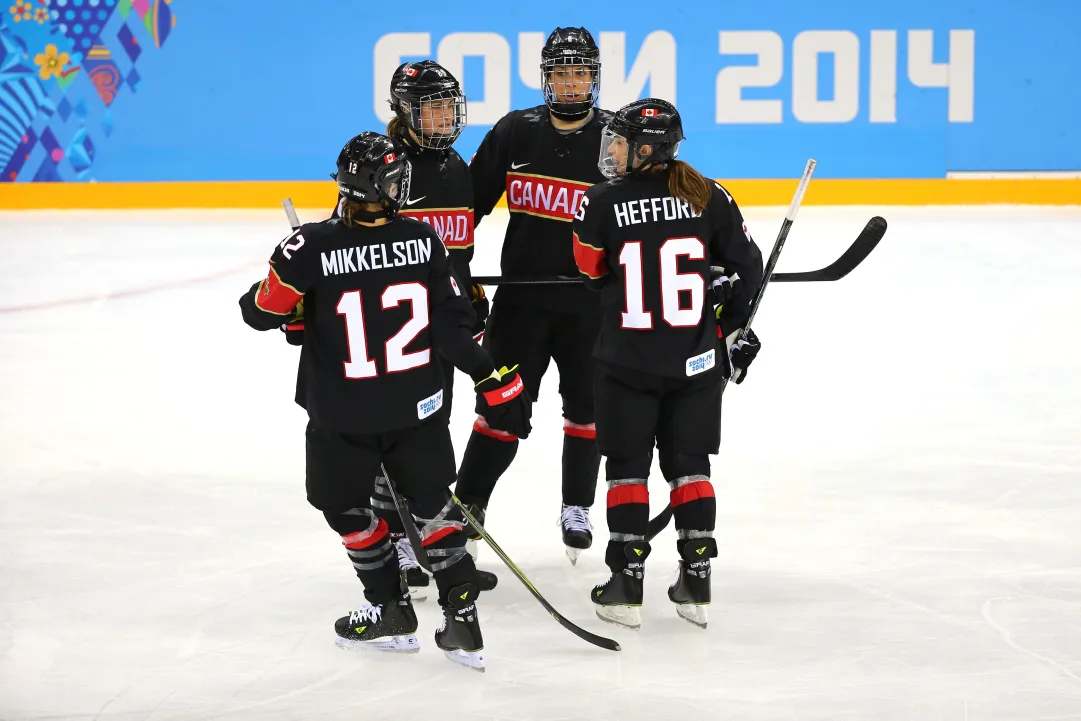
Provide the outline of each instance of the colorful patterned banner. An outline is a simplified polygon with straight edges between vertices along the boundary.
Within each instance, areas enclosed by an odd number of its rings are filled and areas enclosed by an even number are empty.
[[[169,0],[8,0],[10,5],[0,19],[0,181],[67,181],[92,179],[95,151],[116,129],[110,108],[120,93],[137,91],[141,78],[135,67],[144,49],[161,47],[176,24]]]

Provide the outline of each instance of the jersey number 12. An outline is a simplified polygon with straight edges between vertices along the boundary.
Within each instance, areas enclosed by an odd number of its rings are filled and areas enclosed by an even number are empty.
[[[410,302],[412,316],[395,335],[385,342],[385,360],[388,373],[405,371],[427,364],[430,360],[431,348],[407,353],[403,350],[429,325],[428,296],[427,288],[417,281],[388,286],[381,295],[381,305],[384,310],[397,307],[403,302]],[[347,379],[361,379],[377,377],[377,365],[368,352],[363,308],[360,290],[344,292],[336,307],[337,314],[345,317],[346,332],[349,357],[344,363],[344,372]]]

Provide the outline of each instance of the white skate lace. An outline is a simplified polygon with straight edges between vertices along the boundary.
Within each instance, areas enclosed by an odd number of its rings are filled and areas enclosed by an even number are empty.
[[[571,531],[590,532],[593,528],[589,519],[589,508],[580,506],[564,506],[562,512],[560,522],[565,529]]]
[[[395,546],[397,551],[400,570],[405,571],[415,568],[421,568],[420,564],[417,562],[412,545],[407,537],[403,537],[395,542]]]
[[[359,610],[351,612],[349,619],[349,624],[364,623],[373,623],[380,620],[383,610],[382,604],[374,606],[366,602]]]

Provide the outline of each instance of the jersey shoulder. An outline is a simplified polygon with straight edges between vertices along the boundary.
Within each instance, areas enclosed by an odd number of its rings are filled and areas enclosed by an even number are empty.
[[[598,204],[608,202],[612,202],[621,195],[622,183],[618,180],[606,180],[599,183],[594,184],[586,191],[585,196],[591,204]]]

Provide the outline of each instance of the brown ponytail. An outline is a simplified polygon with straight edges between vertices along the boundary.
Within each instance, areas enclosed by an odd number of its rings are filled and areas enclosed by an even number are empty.
[[[701,213],[707,205],[712,195],[714,185],[686,162],[678,160],[671,160],[668,164],[668,175],[667,180],[669,192],[673,197],[687,201],[692,207],[696,213]]]
[[[404,129],[400,117],[396,115],[388,122],[386,129],[386,135],[393,138],[404,138]]]
[[[362,223],[355,219],[355,214],[359,212],[375,212],[381,209],[382,206],[378,203],[365,203],[349,198],[343,198],[341,208],[341,221],[344,226],[348,228],[353,228],[358,226]]]

